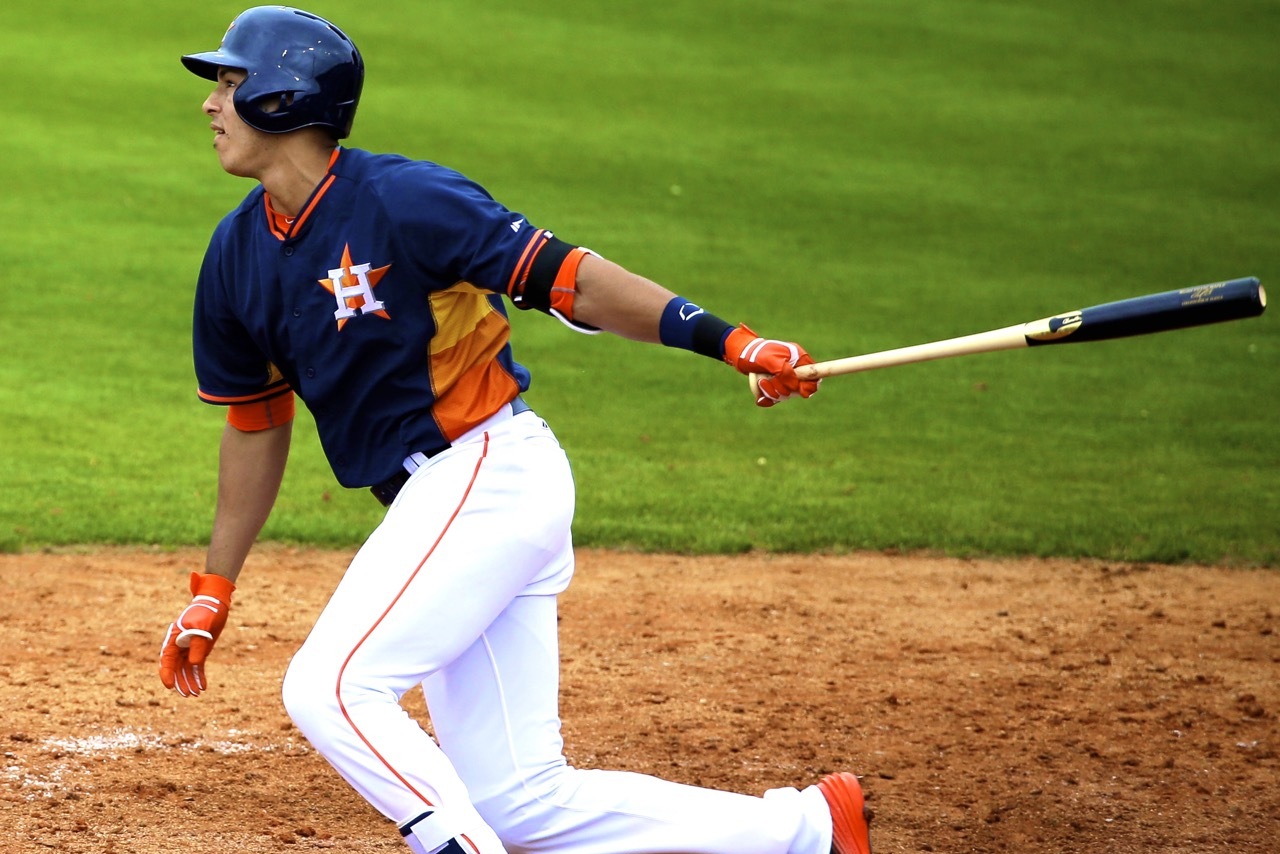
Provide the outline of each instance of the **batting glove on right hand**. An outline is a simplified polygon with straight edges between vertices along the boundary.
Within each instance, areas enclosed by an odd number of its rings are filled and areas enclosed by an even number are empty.
[[[199,695],[207,686],[204,674],[204,662],[225,625],[235,587],[229,579],[215,574],[191,573],[190,586],[193,598],[176,620],[169,626],[161,649],[159,675],[166,688],[175,690],[184,697]]]
[[[805,399],[816,393],[820,380],[802,380],[795,372],[796,367],[814,362],[807,352],[796,343],[761,338],[744,324],[729,333],[725,341],[724,360],[747,376],[758,375],[757,406],[769,407],[796,394]]]

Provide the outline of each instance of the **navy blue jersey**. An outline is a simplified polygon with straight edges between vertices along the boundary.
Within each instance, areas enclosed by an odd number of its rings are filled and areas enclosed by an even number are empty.
[[[201,399],[216,404],[247,403],[294,391],[315,417],[324,451],[340,483],[353,488],[379,483],[397,472],[406,455],[439,450],[528,387],[529,372],[513,359],[503,298],[522,263],[547,236],[458,172],[429,162],[340,148],[327,175],[297,219],[287,226],[274,215],[261,185],[216,227],[199,274],[194,313],[194,358]]]

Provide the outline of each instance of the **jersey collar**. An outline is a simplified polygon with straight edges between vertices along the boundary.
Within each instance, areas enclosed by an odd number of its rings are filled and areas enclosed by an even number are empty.
[[[289,218],[276,211],[272,205],[270,195],[264,191],[264,208],[268,230],[279,240],[283,241],[292,238],[301,232],[302,227],[336,178],[332,170],[343,150],[339,147],[334,150],[329,161],[324,179],[318,185],[297,217]]]

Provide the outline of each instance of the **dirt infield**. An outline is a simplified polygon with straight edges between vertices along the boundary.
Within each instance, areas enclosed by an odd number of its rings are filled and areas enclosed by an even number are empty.
[[[585,551],[562,606],[563,714],[570,761],[581,767],[621,768],[753,794],[778,785],[807,784],[831,769],[856,770],[873,800],[876,852],[1276,852],[1280,842],[1280,572],[1054,561],[975,561],[893,556],[685,558]],[[277,696],[283,670],[344,568],[348,554],[269,548],[253,555],[211,666],[212,692],[192,701],[162,691],[154,672],[163,626],[185,601],[185,576],[202,561],[198,552],[97,551],[83,554],[0,555],[0,684],[4,685],[0,775],[0,850],[131,854],[404,850],[394,829],[349,790],[293,729]],[[426,718],[417,691],[405,705]]]

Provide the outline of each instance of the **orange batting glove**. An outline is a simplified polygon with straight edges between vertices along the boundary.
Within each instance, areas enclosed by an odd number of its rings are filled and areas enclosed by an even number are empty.
[[[219,575],[191,572],[190,587],[193,598],[176,620],[168,628],[160,653],[159,676],[166,688],[175,690],[184,697],[197,696],[207,687],[204,674],[204,662],[225,625],[235,587],[231,581]]]
[[[803,398],[811,397],[818,389],[819,380],[800,379],[794,370],[798,366],[811,364],[815,361],[796,343],[761,338],[744,324],[731,331],[725,340],[724,360],[745,375],[760,374],[756,400],[757,406],[768,407],[797,394]]]

